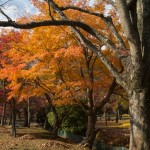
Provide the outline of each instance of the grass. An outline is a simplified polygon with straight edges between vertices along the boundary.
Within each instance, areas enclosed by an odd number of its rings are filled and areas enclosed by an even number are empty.
[[[124,128],[129,129],[130,128],[130,124],[129,115],[126,114],[122,116],[122,120],[119,120],[118,123],[116,123],[115,118],[114,116],[111,116],[111,120],[109,121],[107,121],[107,125],[106,127],[106,123],[103,117],[101,120],[98,118],[97,123],[96,127],[97,126],[99,128]]]
[[[51,136],[50,132],[47,131],[41,128],[34,127],[30,128],[20,127],[21,128],[17,128],[17,135],[21,136],[25,134],[30,134],[38,138],[45,138],[43,139],[47,138],[46,139],[51,137]]]
[[[74,150],[72,149],[80,150],[84,148],[76,148],[77,145],[74,143],[66,139],[59,137],[54,140],[51,137],[51,136],[50,132],[44,130],[44,129],[37,127],[26,128],[24,127],[17,127],[17,138],[13,138],[10,134],[11,128],[10,126],[5,126],[7,127],[0,127],[0,150],[64,150],[69,149]],[[127,129],[128,130],[130,125],[129,121],[129,117],[128,115],[124,115],[122,120],[117,123],[115,121],[115,117],[113,116],[111,117],[111,121],[109,121],[107,122],[108,126],[105,125],[105,121],[104,119],[102,120],[98,119],[97,124],[96,126],[101,128],[104,129],[101,133],[102,138],[104,141],[104,143],[109,143],[115,140],[118,135],[119,134],[125,133],[126,135],[126,130],[125,131],[122,129]],[[124,134],[123,134],[121,139],[119,136],[120,141],[116,144],[120,143],[119,144],[123,141],[122,138],[125,138]],[[34,138],[33,139],[29,138],[25,138],[29,136],[30,138],[30,136]]]
[[[67,140],[60,137],[59,137],[54,140],[51,137],[51,136],[50,132],[43,130],[45,129],[35,127],[27,128],[21,127],[17,128],[17,137],[15,138],[11,137],[10,132],[10,126],[5,126],[7,127],[0,127],[0,150],[41,150],[47,150],[45,149],[52,150],[56,150],[54,149],[62,150],[67,149],[70,147],[75,146],[75,144]]]

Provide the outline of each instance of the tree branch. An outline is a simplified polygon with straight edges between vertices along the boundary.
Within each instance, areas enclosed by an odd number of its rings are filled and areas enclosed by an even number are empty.
[[[127,38],[128,38],[130,46],[131,56],[135,56],[130,58],[132,59],[132,61],[134,66],[137,66],[137,64],[143,64],[141,63],[142,61],[142,56],[140,46],[141,48],[140,44],[141,46],[140,37],[138,31],[135,27],[134,29],[134,25],[132,25],[131,19],[129,13],[128,7],[126,1],[127,0],[116,0],[116,6],[119,13],[121,22],[123,29],[125,32]]]
[[[6,12],[5,14],[4,12],[0,7],[0,13],[6,17],[9,23],[10,22],[13,20],[7,15],[6,16]]]
[[[120,93],[114,92],[112,93],[114,94],[121,97],[122,98],[127,101],[129,101],[127,97],[124,97],[126,96]]]
[[[87,47],[88,45],[88,48],[92,50],[101,60],[106,66],[112,74],[116,77],[118,82],[122,84],[124,86],[125,86],[125,82],[123,82],[119,72],[117,70],[112,64],[103,54],[101,51],[102,50],[98,50],[95,45],[92,44],[89,40],[85,38],[81,32],[74,26],[71,26],[71,28],[73,31],[82,42],[86,44]],[[113,50],[117,50],[117,49],[114,44],[109,42],[109,40],[104,37],[97,32],[87,25],[90,29],[91,32],[87,32],[93,35],[99,39],[101,39],[106,45],[110,46]],[[49,0],[50,2],[51,7],[55,10],[56,14],[57,12],[61,18],[65,20],[68,20],[67,16],[60,10],[58,5],[52,0]]]
[[[55,20],[53,16],[52,15],[50,5],[49,0],[48,0],[48,4],[49,14],[52,20]]]
[[[37,80],[34,80],[35,83],[40,87],[46,91],[51,93],[53,94],[50,90],[38,77]],[[40,83],[42,83],[40,84]],[[41,85],[41,84],[43,84]],[[42,86],[43,85],[43,86]]]
[[[87,10],[77,7],[73,6],[68,6],[64,7],[60,7],[60,11],[61,9],[62,11],[70,9],[75,10],[86,13],[92,15],[99,17],[104,21],[107,26],[111,31],[115,37],[118,42],[119,48],[124,49],[126,49],[126,46],[124,42],[118,32],[115,26],[112,21],[112,18],[110,17],[106,17],[102,14],[100,13],[94,12]]]
[[[117,84],[116,83],[116,79],[114,78],[110,86],[109,87],[108,91],[105,97],[95,105],[95,110],[98,111],[99,109],[100,108],[101,108],[109,101],[112,94]]]
[[[119,83],[123,85],[126,83],[122,82],[122,79],[120,74],[117,70],[112,64],[103,54],[100,50],[87,39],[84,36],[76,27],[78,27],[84,30],[98,39],[102,41],[113,50],[117,50],[116,46],[109,40],[103,36],[101,35],[89,26],[87,24],[77,21],[68,20],[68,19],[65,15],[59,8],[52,0],[49,0],[49,2],[51,6],[60,16],[63,20],[58,21],[52,20],[48,20],[37,22],[33,22],[22,24],[21,24],[14,22],[4,21],[0,21],[0,26],[7,27],[12,27],[24,29],[29,29],[44,26],[61,26],[59,25],[69,26],[71,27],[73,31],[81,41],[99,57],[109,70],[116,78]]]

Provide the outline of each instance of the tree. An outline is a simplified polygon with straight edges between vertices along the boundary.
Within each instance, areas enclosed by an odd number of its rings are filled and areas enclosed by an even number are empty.
[[[0,49],[1,57],[1,63],[0,61],[1,71],[0,69],[1,73],[0,78],[5,81],[5,86],[4,84],[3,89],[5,100],[6,101],[8,101],[8,93],[14,89],[16,88],[13,84],[9,84],[11,81],[13,77],[14,79],[16,74],[17,74],[20,67],[17,69],[15,65],[15,60],[10,59],[12,54],[9,53],[10,51],[13,47],[12,43],[14,42],[15,43],[19,42],[19,32],[15,32],[13,31],[11,32],[2,32],[2,36],[0,37],[1,45]],[[16,97],[10,97],[9,100],[10,108],[12,119],[12,134],[15,138],[16,136],[16,110],[17,98],[17,94]],[[8,65],[9,67],[9,70],[8,67],[7,69]],[[10,67],[10,66],[14,66],[12,67]],[[9,74],[10,76],[7,75]],[[18,89],[18,84],[17,87]]]
[[[86,136],[82,142],[82,144],[87,146],[91,148],[93,144],[96,134],[98,131],[95,127],[97,115],[98,110],[103,108],[106,103],[110,100],[110,96],[111,96],[116,86],[115,81],[114,79],[111,84],[110,83],[112,79],[109,75],[108,71],[107,70],[97,58],[94,54],[87,49],[83,48],[79,48],[71,47],[67,49],[63,49],[62,51],[58,51],[57,58],[55,64],[60,64],[56,67],[53,68],[59,68],[57,72],[57,76],[60,76],[61,86],[63,85],[67,86],[65,92],[63,89],[62,93],[67,94],[64,98],[66,99],[70,98],[70,103],[71,101],[78,104],[83,107],[85,112],[87,113],[88,119],[86,134]],[[105,56],[107,54],[107,50],[106,52]],[[109,57],[109,55],[106,56]],[[61,101],[63,100],[62,98]]]
[[[86,137],[82,143],[91,147],[92,147],[97,131],[95,128],[97,111],[103,107],[108,101],[116,85],[114,80],[110,86],[111,78],[107,70],[99,59],[98,61],[96,56],[86,48],[77,45],[76,41],[67,39],[67,42],[74,44],[74,46],[66,47],[66,39],[69,35],[59,35],[55,34],[55,39],[52,35],[53,31],[52,29],[45,28],[44,32],[42,29],[35,30],[29,35],[23,32],[22,35],[26,41],[23,40],[19,42],[14,44],[12,49],[8,53],[9,58],[13,62],[8,66],[4,69],[8,71],[12,68],[17,71],[15,77],[9,76],[8,72],[7,74],[10,79],[10,85],[14,88],[9,92],[10,98],[17,96],[19,100],[28,99],[28,97],[45,95],[52,110],[54,115],[55,121],[53,128],[53,135],[56,136],[65,115],[68,114],[67,111],[64,111],[62,116],[59,115],[56,108],[57,105],[64,105],[67,103],[76,103],[82,106],[85,110],[88,116],[87,132]],[[111,59],[114,59],[111,52],[106,50],[102,53]],[[65,41],[58,44],[55,43],[63,36],[64,40]],[[27,64],[25,67],[20,68],[20,66],[25,60]],[[55,28],[56,33],[60,33],[60,28]],[[44,42],[38,42],[39,38]],[[54,44],[53,46],[49,45],[53,42]],[[24,46],[25,42],[28,46]],[[23,59],[18,59],[16,58],[25,58]],[[66,48],[58,48],[60,47],[64,47]]]
[[[150,83],[148,82],[150,79],[150,33],[150,23],[149,19],[150,15],[150,1],[146,0],[143,1],[139,0],[134,1],[116,0],[115,2],[110,0],[104,2],[110,3],[112,5],[112,9],[111,16],[106,17],[101,13],[90,10],[87,5],[85,9],[83,4],[81,7],[70,6],[66,7],[59,7],[53,0],[49,0],[48,3],[51,8],[58,14],[60,19],[56,20],[52,19],[52,20],[35,21],[27,23],[19,23],[11,21],[7,16],[8,21],[0,21],[0,26],[6,27],[11,26],[17,28],[27,29],[42,26],[51,26],[53,25],[58,26],[62,25],[69,26],[73,29],[73,31],[84,44],[98,56],[116,79],[119,84],[127,91],[129,98],[129,104],[131,125],[130,144],[130,150],[149,150],[150,148],[150,116],[149,118],[150,110]],[[71,9],[80,11],[82,16],[83,12],[101,19],[107,27],[107,29],[113,33],[112,39],[105,33],[91,27],[87,24],[76,20],[69,20],[64,12],[65,10],[69,11]],[[85,37],[81,29],[85,31],[94,38],[96,38],[99,44],[103,44],[107,46],[115,53],[118,58],[122,63],[122,68],[118,70],[102,53],[101,49],[98,47],[91,41]],[[121,28],[124,33],[118,31],[116,27],[121,23]],[[118,19],[113,18],[120,14]],[[97,2],[100,5],[103,1]],[[122,37],[126,37],[126,40],[123,40]],[[119,19],[118,23],[115,22]]]
[[[6,107],[7,109],[6,105],[7,107],[6,95],[5,82],[5,80],[1,80],[0,86],[1,88],[0,92],[1,100],[3,104],[1,105],[3,105],[2,108],[2,114],[1,121],[1,125],[4,126],[6,118]]]

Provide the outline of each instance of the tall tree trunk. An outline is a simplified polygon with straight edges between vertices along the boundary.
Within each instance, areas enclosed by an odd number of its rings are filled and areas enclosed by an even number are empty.
[[[24,108],[24,127],[28,127],[28,113],[27,108]]]
[[[55,117],[55,123],[53,127],[52,133],[54,138],[57,136],[58,132],[58,131],[60,128],[62,122],[61,122],[57,119]]]
[[[49,124],[47,116],[45,118],[44,125],[44,129],[47,130],[49,126]]]
[[[11,107],[12,117],[12,132],[11,133],[13,137],[16,137],[16,103],[14,98],[13,98],[10,103]]]
[[[57,134],[62,122],[59,117],[57,112],[55,106],[52,106],[52,111],[54,115],[55,120],[54,118],[55,121],[53,127],[52,133],[54,137],[54,139],[57,135]]]
[[[44,124],[44,128],[45,130],[49,129],[49,124],[47,115],[48,113],[48,109],[46,105],[45,107],[45,115],[46,113]]]
[[[53,127],[52,133],[54,138],[58,136],[57,135],[59,129],[61,125],[65,115],[67,114],[63,115],[63,117],[61,118],[59,117],[55,106],[53,106],[51,97],[46,93],[45,94],[46,98],[51,108],[54,115],[54,119],[55,121]]]
[[[116,113],[116,123],[118,123],[119,119],[119,110],[117,109],[115,113]]]
[[[130,94],[130,103],[129,107],[130,113],[130,121],[131,125],[130,134],[130,150],[150,150],[150,116],[149,118],[150,112],[150,93],[145,90],[140,90],[142,91],[136,91],[130,92],[133,94]]]
[[[4,126],[6,114],[6,101],[4,101],[3,104],[3,109],[1,121],[1,125]]]
[[[96,135],[96,131],[95,127],[96,123],[96,113],[90,113],[90,115],[88,117],[88,123],[87,127],[86,136],[84,140],[82,142],[83,146],[84,144],[85,146],[90,148],[91,149],[93,145]]]
[[[107,127],[107,111],[105,109],[104,116],[105,120],[105,124]]]
[[[8,125],[11,125],[12,123],[12,111],[9,115],[9,118]],[[11,108],[10,107],[10,109],[11,109]]]
[[[28,124],[28,128],[30,128],[31,115],[30,108],[30,99],[28,99],[28,116],[27,114],[28,119],[27,124]]]

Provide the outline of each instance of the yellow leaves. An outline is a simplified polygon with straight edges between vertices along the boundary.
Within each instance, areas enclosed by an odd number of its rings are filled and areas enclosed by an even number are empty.
[[[19,89],[21,88],[22,84],[20,83],[14,82],[16,81],[11,80],[10,84],[6,87],[9,89],[8,98],[7,96],[8,100],[9,100],[14,97],[17,97],[18,99],[19,95]]]
[[[18,97],[19,100],[26,99],[32,96],[42,96],[46,92],[50,93],[54,104],[61,105],[67,103],[71,103],[79,100],[85,96],[87,89],[93,88],[93,91],[102,97],[103,95],[98,91],[104,92],[107,88],[110,82],[109,78],[110,76],[107,69],[103,65],[100,60],[96,60],[95,64],[93,64],[95,56],[91,54],[85,58],[82,47],[81,47],[69,28],[67,27],[46,27],[42,28],[37,28],[32,30],[20,32],[20,37],[19,41],[12,42],[11,45],[12,47],[5,53],[5,57],[9,59],[4,62],[4,67],[3,71],[5,75],[3,78],[7,78],[10,83],[8,87],[11,90],[9,94],[9,98]],[[97,17],[85,14],[81,17],[80,13],[76,11],[71,11],[72,13],[68,14],[69,10],[65,13],[71,18],[85,22],[93,27],[97,29],[103,34],[107,33],[107,29],[103,21]],[[34,4],[40,9],[44,19],[48,17],[44,14],[47,9],[45,3],[42,2],[38,5],[36,0],[33,0]],[[95,10],[104,11],[104,6],[102,4],[92,9]],[[108,57],[114,59],[110,51],[104,51],[104,54]],[[89,39],[96,42],[96,39],[86,33],[81,31]],[[92,65],[93,65],[93,82],[91,82],[89,72],[92,71]],[[61,0],[62,6],[67,4]],[[81,74],[81,68],[82,69],[83,77]],[[38,20],[38,16],[34,18]],[[87,62],[91,57],[91,61]],[[118,61],[114,61],[115,65]],[[23,21],[27,21],[25,18]]]
[[[66,99],[60,99],[56,101],[53,102],[53,106],[54,105],[60,106],[72,103],[70,99],[68,98],[64,98]]]

